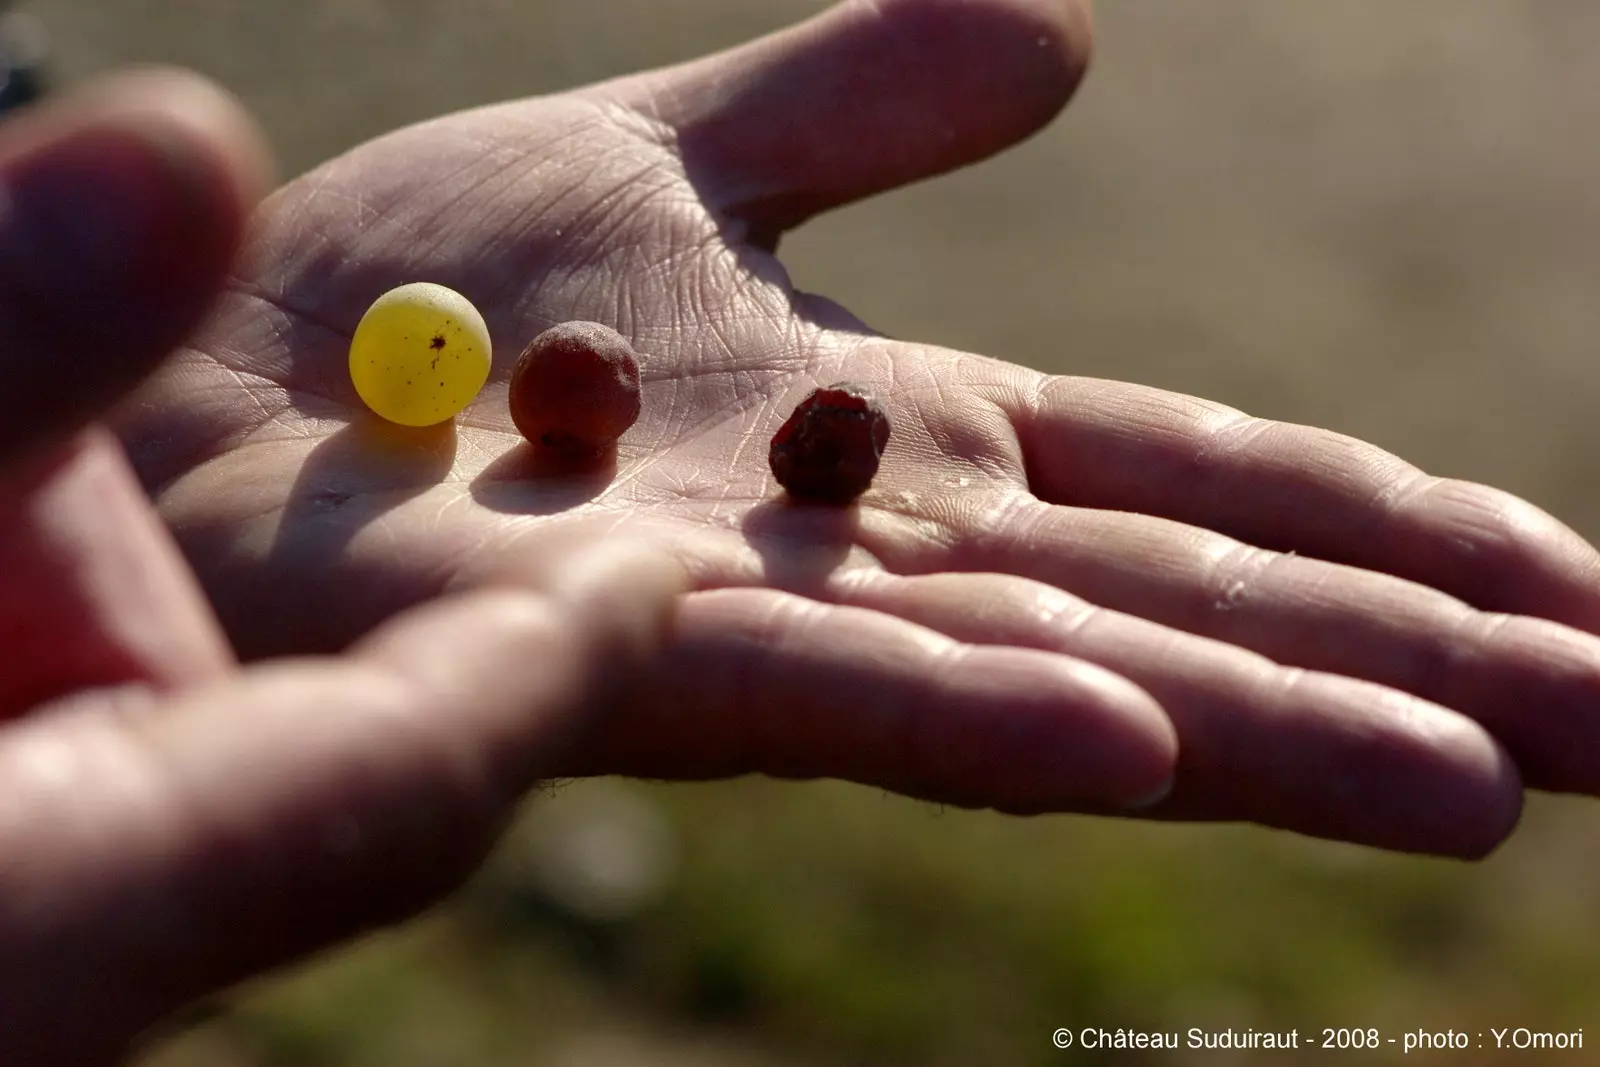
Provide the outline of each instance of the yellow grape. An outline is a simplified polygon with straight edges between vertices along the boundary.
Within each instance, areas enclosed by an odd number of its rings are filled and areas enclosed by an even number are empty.
[[[491,365],[491,343],[487,327],[479,311],[461,294],[435,283],[419,282],[398,286],[379,297],[363,316],[352,338],[349,360],[351,379],[362,400],[378,415],[407,426],[426,426],[449,420],[477,395],[487,380]]]

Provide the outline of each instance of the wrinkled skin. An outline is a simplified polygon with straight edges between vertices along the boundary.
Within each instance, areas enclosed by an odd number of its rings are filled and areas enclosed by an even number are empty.
[[[250,654],[332,648],[557,526],[598,536],[627,531],[668,543],[695,576],[672,657],[647,693],[569,754],[561,774],[842,776],[944,801],[1017,811],[1146,809],[1153,816],[1246,820],[1398,848],[1477,856],[1498,842],[1518,818],[1521,786],[1594,792],[1600,784],[1600,647],[1596,552],[1548,516],[1503,492],[1428,476],[1377,449],[1332,433],[1249,418],[1222,406],[1134,385],[1041,374],[989,358],[879,337],[831,302],[793,289],[772,250],[778,234],[819,210],[984,156],[1040,127],[1066,102],[1085,65],[1088,20],[1077,5],[1039,0],[853,2],[739,51],[586,89],[448,116],[367,143],[277,191],[260,210],[251,251],[210,324],[156,378],[122,432],[237,644]],[[499,347],[491,384],[450,431],[397,434],[358,407],[341,362],[352,328],[375,293],[412,278],[439,281],[473,297]],[[533,479],[504,405],[509,364],[523,340],[565,318],[610,322],[643,354],[644,413],[621,443],[616,471],[580,480]],[[886,398],[896,433],[873,490],[849,513],[783,504],[763,460],[772,430],[813,387],[845,378],[870,384]]]
[[[93,106],[159,129],[162,158],[187,160],[181,180],[153,175],[129,145],[71,141],[107,204],[139,186],[155,203],[121,289],[91,287],[59,227],[44,254],[11,224],[0,230],[2,500],[0,622],[15,639],[0,698],[0,1035],[71,1064],[112,1058],[141,1026],[189,998],[437,899],[482,853],[520,791],[542,775],[832,776],[1001,811],[1137,812],[1155,818],[1244,820],[1387,847],[1477,857],[1515,826],[1524,787],[1600,793],[1600,557],[1569,529],[1514,496],[1425,474],[1362,442],[1135,385],[1046,375],[985,357],[880,337],[826,299],[793,291],[773,250],[781,233],[819,211],[990,155],[1045,124],[1072,94],[1088,55],[1087,13],[1067,0],[858,0],[735,52],[578,91],[447,116],[370,142],[279,189],[256,212],[243,260],[232,259],[261,165],[247,124],[214,90],[169,77],[117,84]],[[499,350],[489,388],[452,426],[408,432],[363,410],[344,372],[349,334],[375,295],[408,280],[435,280],[468,294],[485,314]],[[609,471],[557,478],[534,470],[504,406],[511,363],[527,337],[568,318],[614,324],[643,355],[644,409]],[[766,442],[800,397],[837,380],[863,381],[884,397],[895,431],[874,487],[851,509],[793,506],[771,484]],[[85,425],[183,341],[114,420],[129,455],[196,573],[188,574],[107,434]],[[10,185],[63,112],[0,129],[0,168]],[[297,656],[240,670],[228,643],[246,657]],[[694,590],[671,601],[680,570]]]

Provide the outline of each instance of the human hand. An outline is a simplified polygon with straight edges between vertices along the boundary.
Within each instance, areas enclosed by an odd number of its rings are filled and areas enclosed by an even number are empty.
[[[487,586],[414,609],[378,628],[342,656],[305,657],[239,669],[214,617],[108,431],[83,425],[193,328],[224,280],[261,179],[262,159],[247,121],[228,100],[188,75],[133,75],[0,126],[0,184],[8,193],[0,236],[0,406],[0,629],[7,651],[0,692],[0,1063],[79,1066],[119,1060],[136,1033],[191,998],[432,903],[471,870],[578,714],[600,708],[659,638],[683,571],[669,556],[609,540],[583,550],[545,540]]]
[[[548,531],[638,531],[666,541],[695,574],[669,664],[651,691],[570,752],[562,771],[705,778],[746,772],[849,778],[939,800],[1019,811],[1126,811],[1171,789],[1146,815],[1248,821],[1395,848],[1479,856],[1515,825],[1523,788],[1600,791],[1600,622],[1600,559],[1578,536],[1524,502],[1485,487],[1429,477],[1379,450],[1337,434],[1249,418],[1222,406],[1134,385],[1042,374],[986,358],[877,336],[832,302],[793,289],[772,250],[780,234],[820,211],[988,156],[1049,121],[1077,84],[1089,45],[1084,9],[1065,0],[885,0],[841,4],[800,27],[722,55],[577,91],[456,114],[369,142],[281,189],[261,210],[250,259],[206,331],[158,377],[122,425],[136,462],[240,645],[253,653],[332,647]],[[366,304],[391,285],[425,278],[463,291],[483,309],[500,352],[488,389],[450,428],[402,433],[364,412],[346,377],[345,346]],[[505,383],[521,343],[552,323],[577,317],[614,324],[644,353],[644,415],[623,441],[616,470],[590,479],[538,477],[506,414]],[[895,432],[875,487],[850,511],[789,505],[775,490],[764,461],[769,435],[809,389],[841,378],[873,383],[886,398]]]

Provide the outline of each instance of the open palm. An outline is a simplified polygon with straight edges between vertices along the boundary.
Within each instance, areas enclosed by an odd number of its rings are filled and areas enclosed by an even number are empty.
[[[1241,819],[1398,848],[1481,855],[1515,825],[1523,787],[1600,791],[1600,638],[1600,557],[1573,533],[1523,501],[1483,487],[1433,478],[1374,448],[1332,433],[1253,419],[1216,404],[1123,383],[1047,376],[988,358],[881,338],[830,302],[793,290],[774,253],[778,235],[818,211],[989,155],[1044,124],[1071,94],[1086,54],[1086,23],[1074,5],[1029,0],[846,3],[799,27],[728,54],[579,91],[456,114],[378,138],[286,185],[259,210],[251,251],[207,328],[154,378],[120,423],[125,442],[240,648],[249,655],[339,647],[402,608],[496,567],[559,525],[595,538],[624,530],[666,540],[693,571],[671,659],[641,699],[592,731],[555,772],[707,777],[749,772],[849,778],[941,800],[1013,810],[1141,811],[1176,818]],[[488,388],[452,425],[407,431],[365,411],[346,375],[346,347],[362,312],[381,291],[417,279],[459,289],[482,309],[498,349]],[[643,353],[644,413],[622,440],[615,469],[578,477],[541,471],[511,424],[504,393],[517,350],[544,327],[571,318],[612,324]],[[846,378],[871,384],[886,398],[894,433],[875,487],[850,510],[791,504],[765,464],[770,434],[811,388]]]

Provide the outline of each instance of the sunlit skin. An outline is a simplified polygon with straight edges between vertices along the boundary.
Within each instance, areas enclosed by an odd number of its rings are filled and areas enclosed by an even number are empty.
[[[1160,797],[1153,816],[1247,820],[1400,848],[1480,855],[1515,825],[1523,787],[1600,790],[1600,645],[1600,558],[1570,530],[1507,493],[1428,476],[1375,448],[1326,431],[1250,419],[1223,406],[1132,384],[1056,377],[971,354],[880,337],[829,300],[794,290],[772,250],[779,234],[820,210],[982,157],[1039,128],[1064,104],[1083,70],[1087,24],[1076,5],[1035,0],[904,0],[839,6],[798,28],[716,57],[573,92],[452,115],[374,140],[277,191],[259,213],[251,273],[235,282],[212,321],[154,381],[122,432],[236,642],[250,654],[333,647],[554,527],[598,537],[629,530],[670,546],[695,575],[672,656],[644,699],[598,729],[555,769],[568,774],[839,776],[945,801],[1018,811],[1119,810]],[[610,470],[572,479],[535,479],[506,407],[507,344],[484,391],[445,434],[369,434],[342,368],[343,349],[375,286],[415,276],[473,293],[495,337],[526,338],[569,318],[608,322],[644,353],[643,409]],[[765,462],[770,435],[815,387],[856,380],[883,396],[895,434],[872,489],[848,510],[786,504]]]
[[[0,235],[0,266],[35,283],[26,300],[0,289],[6,391],[3,623],[31,643],[9,663],[0,771],[0,841],[0,1038],[36,1037],[74,1064],[108,1058],[138,1027],[189,998],[433,901],[469,870],[521,791],[544,774],[830,776],[1002,811],[1110,811],[1176,819],[1238,819],[1389,847],[1477,857],[1511,832],[1526,786],[1600,793],[1600,556],[1568,528],[1507,493],[1426,474],[1360,441],[1137,385],[1046,375],[980,355],[880,337],[829,300],[793,290],[774,251],[779,235],[817,212],[985,157],[1041,127],[1067,101],[1087,61],[1088,16],[1068,0],[877,0],[836,6],[796,29],[676,68],[446,117],[374,140],[279,189],[254,214],[246,256],[234,260],[261,165],[246,121],[212,90],[117,83],[93,102],[114,128],[68,154],[118,195],[155,190],[151,240],[126,245],[137,280],[114,300]],[[606,471],[536,478],[504,400],[517,341],[571,318],[609,322],[644,353],[642,411]],[[349,341],[376,292],[422,277],[472,295],[500,349],[483,392],[450,423],[412,429],[371,417],[348,376]],[[766,464],[771,434],[815,387],[859,381],[883,397],[895,434],[871,489],[848,510],[786,502]],[[105,435],[64,438],[182,342],[115,424],[197,575],[187,573]],[[8,180],[66,118],[59,112],[0,128],[0,165],[22,209],[30,188]],[[245,655],[345,653],[238,670],[223,634]],[[354,817],[367,847],[355,862],[326,844]],[[123,133],[154,121],[163,154],[131,149]],[[664,633],[663,613],[680,567],[694,582]],[[176,151],[196,158],[182,182],[159,169]],[[514,575],[516,590],[480,588],[491,574]],[[630,533],[655,549],[615,551]]]

